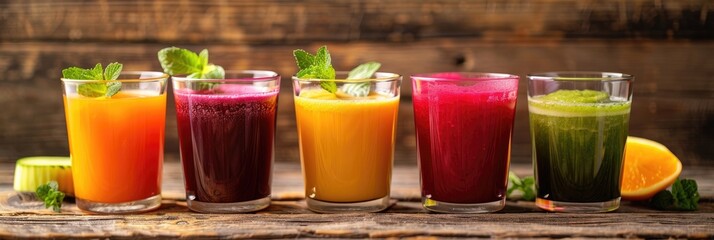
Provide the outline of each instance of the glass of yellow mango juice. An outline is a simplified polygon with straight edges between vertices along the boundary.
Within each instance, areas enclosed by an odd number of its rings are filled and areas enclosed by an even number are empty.
[[[308,208],[313,211],[325,213],[348,212],[376,212],[386,209],[389,205],[391,177],[394,154],[396,124],[399,104],[401,76],[393,73],[377,72],[371,79],[347,79],[347,72],[337,72],[335,80],[293,78],[294,95],[302,168],[305,186],[305,195]],[[347,93],[349,88],[361,88],[364,93],[357,96]],[[334,92],[326,90],[325,85],[332,85]]]

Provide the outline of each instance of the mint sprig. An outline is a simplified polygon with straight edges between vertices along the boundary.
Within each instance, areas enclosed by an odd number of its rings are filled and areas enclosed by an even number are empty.
[[[337,86],[334,80],[336,75],[335,70],[331,64],[331,57],[326,46],[322,46],[317,51],[315,55],[313,55],[301,49],[294,50],[293,53],[297,64],[300,69],[296,75],[299,78],[320,79],[324,79],[320,82],[320,86],[325,90],[331,93],[335,93],[337,90]]]
[[[534,201],[536,196],[535,181],[532,176],[525,177],[522,179],[517,176],[514,172],[510,171],[508,176],[509,182],[507,192],[507,198],[516,198],[516,193],[520,193],[521,195],[520,199],[526,201]]]
[[[321,88],[331,93],[337,93],[337,85],[334,81],[336,74],[331,62],[331,57],[326,46],[321,46],[317,51],[315,56],[302,49],[293,50],[293,54],[299,69],[296,77],[300,78],[315,79],[321,79],[320,84]],[[349,72],[347,79],[363,79],[370,78],[382,65],[376,62],[368,62],[358,66]],[[362,83],[349,83],[342,86],[342,91],[353,96],[362,97],[367,96],[370,91],[370,85],[367,81]]]
[[[106,83],[88,83],[80,84],[77,90],[79,94],[83,96],[96,98],[97,97],[110,97],[118,93],[121,89],[121,82],[112,81],[117,79],[122,71],[123,65],[119,63],[115,62],[107,65],[106,69],[103,69],[101,63],[96,64],[94,68],[85,69],[77,67],[70,67],[62,70],[63,78],[77,80],[100,80],[109,81]]]
[[[58,183],[55,181],[51,181],[47,183],[39,186],[38,186],[36,190],[36,194],[38,198],[44,202],[46,208],[52,208],[56,212],[60,212],[63,200],[64,200],[65,194],[58,190]]]
[[[170,47],[162,49],[158,53],[158,58],[164,72],[172,76],[186,74],[189,79],[225,79],[225,71],[223,67],[208,62],[209,53],[207,49],[204,49],[198,54],[189,50],[175,47]],[[217,83],[201,82],[197,82],[197,86],[198,90],[212,90],[219,84]]]
[[[659,191],[650,201],[650,205],[655,208],[661,210],[686,211],[693,211],[698,209],[698,202],[700,198],[696,181],[689,179],[677,179],[671,187],[671,191],[667,190]]]

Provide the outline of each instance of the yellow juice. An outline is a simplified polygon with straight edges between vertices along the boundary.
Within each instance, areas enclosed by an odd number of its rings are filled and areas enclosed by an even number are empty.
[[[369,201],[389,196],[395,139],[395,130],[399,101],[399,97],[385,96],[375,94],[361,99],[342,99],[321,90],[305,91],[295,98],[296,113],[306,197],[321,201],[345,203]]]

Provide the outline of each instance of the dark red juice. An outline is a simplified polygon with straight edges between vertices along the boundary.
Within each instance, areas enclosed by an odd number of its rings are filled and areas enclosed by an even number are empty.
[[[505,196],[510,155],[510,148],[515,111],[517,86],[517,79],[487,80],[471,79],[467,81],[454,80],[450,81],[414,81],[413,103],[417,133],[417,140],[421,178],[422,196],[434,200],[451,203],[484,203],[502,200]],[[456,75],[446,77],[461,78],[458,74],[452,73]]]
[[[237,86],[223,85],[211,93],[182,90],[175,91],[175,96],[182,162],[184,169],[187,197],[201,202],[226,203],[256,200],[270,195],[271,172],[274,142],[277,100],[277,92],[262,93],[256,90],[251,90],[253,86]]]

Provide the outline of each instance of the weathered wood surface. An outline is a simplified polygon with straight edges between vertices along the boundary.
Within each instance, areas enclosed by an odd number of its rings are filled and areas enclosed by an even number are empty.
[[[431,214],[424,211],[419,204],[418,172],[415,166],[399,165],[395,168],[392,192],[395,202],[386,212],[371,214],[315,214],[306,209],[302,196],[302,181],[298,164],[276,164],[273,188],[273,205],[267,209],[253,214],[202,214],[190,212],[181,198],[184,194],[179,164],[168,162],[165,166],[163,193],[165,199],[160,210],[143,214],[129,215],[86,215],[71,204],[64,204],[62,213],[57,214],[47,210],[27,208],[23,209],[8,204],[7,199],[11,195],[12,165],[6,164],[0,166],[0,237],[14,237],[33,238],[44,237],[75,238],[136,237],[191,238],[205,237],[216,238],[287,238],[310,237],[349,238],[378,237],[413,237],[426,236],[449,237],[478,237],[551,238],[581,237],[588,238],[714,238],[714,179],[711,175],[712,168],[685,168],[682,176],[697,179],[702,197],[699,210],[695,212],[665,212],[653,210],[633,203],[625,203],[617,212],[602,214],[557,214],[541,212],[531,202],[509,201],[504,211],[493,214]],[[511,168],[522,175],[532,174],[529,165],[515,165]]]
[[[311,44],[275,45],[211,44],[182,46],[197,50],[206,47],[211,50],[211,61],[231,69],[271,69],[284,75],[279,105],[276,147],[276,160],[282,162],[299,162],[298,146],[291,84],[288,77],[297,71],[291,52],[295,48],[315,49],[322,44],[330,45],[336,69],[349,69],[361,62],[372,60],[383,62],[384,70],[400,73],[405,76],[402,86],[402,103],[400,107],[395,158],[397,162],[416,164],[416,147],[410,94],[411,90],[410,74],[422,72],[449,71],[485,71],[513,73],[523,76],[530,72],[554,70],[604,70],[625,72],[636,75],[635,89],[630,128],[631,135],[653,139],[666,145],[687,165],[714,165],[714,96],[714,65],[711,60],[714,50],[714,42],[626,41],[529,42],[504,44],[488,43],[466,38],[425,40],[404,44],[355,42],[351,43],[322,42]],[[159,43],[152,44],[31,42],[21,43],[0,42],[0,105],[4,110],[0,117],[0,162],[10,162],[22,156],[37,155],[68,155],[67,138],[59,77],[61,69],[72,65],[89,66],[97,62],[121,61],[127,70],[160,69],[156,56],[158,50],[171,44]],[[526,96],[527,80],[521,79],[513,140],[513,162],[530,163],[530,143]],[[170,95],[168,106],[166,148],[167,159],[178,159],[178,144],[173,100]]]
[[[299,1],[280,0],[258,1],[221,1],[217,0],[199,1],[119,1],[113,0],[93,1],[9,0],[0,2],[0,28],[5,30],[0,39],[10,41],[45,40],[49,41],[140,42],[222,43],[231,42],[287,43],[317,41],[382,40],[400,42],[431,38],[456,37],[475,37],[490,41],[536,39],[591,38],[712,39],[714,35],[713,5],[711,1],[607,0],[509,0],[505,1],[479,0],[468,1],[454,0],[421,1],[403,0],[383,1],[379,0]]]

